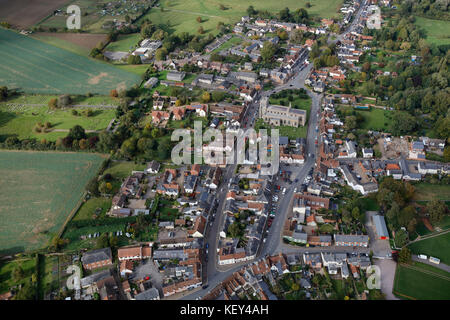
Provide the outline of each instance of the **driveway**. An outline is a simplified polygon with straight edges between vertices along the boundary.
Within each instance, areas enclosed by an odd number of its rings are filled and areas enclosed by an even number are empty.
[[[392,292],[394,283],[396,267],[396,262],[392,260],[388,259],[374,259],[374,264],[380,268],[381,272],[381,290],[385,295],[387,300],[400,300]]]
[[[151,259],[148,259],[145,261],[136,268],[132,275],[131,279],[136,280],[144,279],[145,277],[150,276],[150,280],[153,286],[154,287],[158,290],[161,296],[163,296],[162,287],[163,280],[161,274],[160,274],[158,269],[154,263]]]
[[[390,258],[392,254],[392,251],[390,247],[389,240],[381,240],[377,239],[376,233],[375,226],[372,221],[372,216],[379,214],[377,211],[366,211],[366,227],[370,240],[369,244],[370,248],[373,252],[374,257],[385,258]]]

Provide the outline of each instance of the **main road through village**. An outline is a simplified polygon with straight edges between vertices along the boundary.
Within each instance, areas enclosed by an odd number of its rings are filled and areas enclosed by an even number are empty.
[[[315,140],[319,138],[316,129],[318,125],[321,101],[323,96],[313,92],[304,86],[304,82],[312,68],[312,63],[303,68],[303,61],[299,61],[294,70],[295,75],[285,84],[268,91],[264,91],[252,101],[248,107],[243,121],[249,127],[253,126],[258,114],[260,99],[285,89],[306,89],[312,101],[308,123],[305,157],[306,161],[302,166],[290,166],[292,172],[290,180],[298,182],[289,184],[279,181],[275,182],[287,188],[284,195],[279,194],[279,199],[275,217],[265,242],[260,247],[255,261],[267,255],[272,255],[280,253],[293,253],[329,251],[337,250],[341,252],[369,252],[369,248],[361,248],[357,250],[352,247],[337,249],[333,247],[317,248],[295,247],[284,244],[281,237],[284,223],[288,213],[294,194],[294,189],[299,187],[314,166],[317,150]],[[219,239],[219,233],[224,222],[225,216],[223,209],[225,205],[228,181],[232,178],[236,170],[236,164],[229,164],[225,170],[221,186],[215,196],[218,200],[217,217],[208,228],[206,239],[208,246],[207,261],[204,265],[204,282],[209,285],[181,298],[183,300],[196,300],[207,294],[216,286],[249,262],[242,263],[229,266],[218,266],[217,250]],[[353,30],[359,20],[361,13],[366,5],[366,1],[358,11],[352,24],[342,33],[333,40],[329,40],[329,44],[343,39],[344,34]]]

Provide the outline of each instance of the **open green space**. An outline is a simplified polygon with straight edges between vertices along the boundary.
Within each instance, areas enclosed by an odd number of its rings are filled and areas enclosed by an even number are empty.
[[[370,110],[355,110],[356,113],[362,116],[364,120],[359,126],[360,129],[369,130],[374,130],[379,131],[388,132],[391,127],[391,121],[392,123],[391,115],[391,111],[371,107]],[[338,108],[347,109],[353,109],[353,107],[342,106]]]
[[[35,138],[39,140],[45,139],[48,141],[53,141],[60,137],[66,137],[70,129],[76,125],[80,125],[86,130],[100,131],[107,128],[108,124],[115,116],[115,110],[112,108],[105,109],[97,108],[92,108],[93,114],[90,116],[83,114],[88,108],[70,108],[62,110],[53,110],[46,106],[35,106],[10,105],[6,106],[0,106],[0,141],[4,141],[8,136],[15,136],[20,139]],[[35,127],[38,122],[44,124],[49,121],[51,125],[47,132],[36,132]],[[78,111],[77,115],[72,114],[73,110]]]
[[[404,299],[435,300],[446,300],[450,299],[450,292],[448,289],[450,285],[450,273],[443,274],[444,271],[438,269],[431,266],[424,266],[424,264],[418,263],[414,263],[411,265],[397,265],[396,273],[394,283],[393,293]]]
[[[415,254],[419,255],[420,254],[424,254],[428,256],[432,256],[440,259],[442,263],[450,265],[450,232],[442,235],[437,236],[427,239],[412,243],[408,246],[411,251]]]
[[[37,152],[0,151],[0,174],[2,181],[0,188],[0,200],[2,204],[0,208],[0,249],[2,253],[15,252],[41,248],[45,246],[48,242],[60,229],[80,200],[89,179],[95,175],[99,169],[104,157],[98,154],[76,153]]]
[[[301,8],[306,8],[305,5],[308,1],[312,6],[306,9],[310,15],[323,17],[327,18],[339,16],[337,10],[343,2],[343,0],[323,0],[319,1],[303,0],[282,0],[278,1],[264,0],[250,0],[245,2],[237,0],[219,1],[221,0],[191,0],[187,1],[171,0],[161,0],[159,8],[153,8],[145,15],[141,19],[147,18],[157,25],[161,24],[166,26],[167,31],[176,33],[187,32],[197,34],[197,31],[201,25],[206,33],[218,34],[217,23],[221,22],[233,24],[239,21],[241,17],[247,15],[246,9],[251,5],[257,10],[266,10],[273,13],[277,13],[285,7],[289,7],[291,11]],[[199,15],[204,22],[199,23],[195,20]],[[220,10],[220,3],[225,6],[226,10]]]
[[[28,281],[36,269],[36,258],[20,258],[15,260],[5,261],[0,261],[0,294],[7,292],[12,287],[23,284]],[[20,266],[23,271],[23,277],[20,279],[15,279],[13,275],[13,270]]]
[[[0,28],[0,39],[2,46],[0,53],[0,86],[6,86],[10,88],[18,88],[25,92],[55,94],[85,94],[89,92],[108,95],[111,89],[128,87],[141,82],[138,75],[121,70],[109,64],[76,54],[6,29]]]
[[[115,51],[128,52],[132,50],[136,47],[137,47],[139,42],[142,38],[142,36],[138,33],[132,33],[134,34],[129,34],[119,35],[117,41],[112,42],[104,49],[107,51]]]
[[[243,41],[241,38],[234,36],[231,38],[219,47],[211,52],[211,54],[220,52],[220,51],[229,49],[242,43]]]
[[[450,32],[449,34],[450,26],[450,21],[440,20],[436,20],[415,16],[415,24],[420,28],[424,30],[426,35],[426,39],[429,43],[439,45],[446,45],[450,44]]]
[[[148,65],[143,64],[139,65],[130,65],[125,64],[121,65],[114,65],[117,67],[125,71],[133,73],[140,76],[144,74],[148,68]]]
[[[123,161],[114,161],[116,162],[111,162],[111,165],[104,172],[104,174],[111,174],[114,178],[119,179],[124,179],[127,177],[131,175],[132,171],[141,171],[145,169],[147,165],[143,164],[137,164],[133,162]]]
[[[105,198],[102,197],[98,198],[92,198],[86,201],[81,207],[75,216],[74,215],[73,221],[79,220],[92,219],[94,214],[97,214],[97,217],[105,217],[106,212],[110,209],[112,200],[109,198]],[[97,211],[98,208],[102,209],[97,212]]]
[[[418,201],[443,200],[448,201],[450,200],[450,185],[441,185],[431,184],[423,182],[418,182],[420,183],[414,184],[415,191],[416,190],[415,194],[414,199]]]

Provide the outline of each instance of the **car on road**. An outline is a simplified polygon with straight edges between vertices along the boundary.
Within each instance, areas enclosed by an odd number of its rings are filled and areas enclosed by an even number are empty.
[[[282,194],[284,195],[286,191],[286,188],[283,188]]]
[[[209,285],[204,285],[203,284],[202,289],[207,289]]]

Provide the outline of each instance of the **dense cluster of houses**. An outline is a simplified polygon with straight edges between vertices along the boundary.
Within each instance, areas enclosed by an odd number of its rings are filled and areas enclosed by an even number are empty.
[[[218,265],[225,265],[251,260],[255,257],[258,249],[263,240],[264,233],[269,214],[270,180],[265,176],[261,176],[258,166],[251,165],[247,166],[242,166],[238,174],[231,179],[228,184],[228,192],[226,196],[226,201],[223,213],[227,216],[220,232],[220,236],[218,258]],[[229,229],[232,224],[236,223],[242,213],[246,213],[245,217],[239,221],[246,224],[243,236],[245,243],[241,243],[240,239],[234,238],[230,235]]]
[[[325,269],[331,277],[345,279],[351,276],[357,280],[361,278],[361,272],[364,272],[371,265],[371,261],[368,255],[364,254],[351,254],[336,252],[322,252],[320,253],[290,254],[285,255],[281,254],[265,257],[246,265],[240,270],[235,272],[217,286],[207,295],[202,299],[207,300],[234,300],[249,299],[270,300],[278,300],[277,296],[269,289],[274,287],[283,275],[290,273],[293,267],[297,267],[302,266],[300,285],[300,289],[305,291],[307,299],[311,297],[312,281],[312,277],[317,273],[322,273]]]

